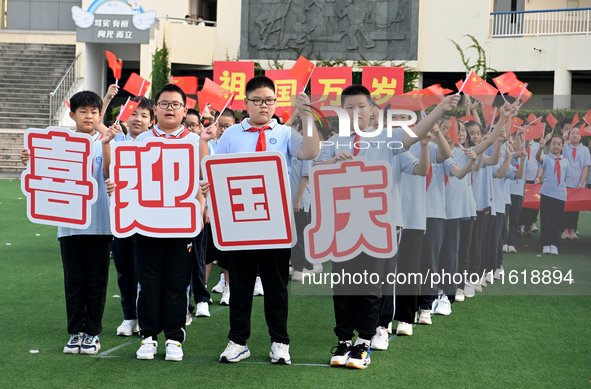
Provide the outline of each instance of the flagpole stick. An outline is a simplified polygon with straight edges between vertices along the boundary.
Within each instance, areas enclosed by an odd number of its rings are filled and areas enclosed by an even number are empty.
[[[507,103],[507,101],[504,95],[504,94],[501,93],[501,95],[505,103]]]
[[[116,79],[115,85],[118,86],[119,79]]]
[[[494,109],[492,118],[489,131],[490,133],[492,130],[493,126],[497,112],[497,107],[494,108]]]
[[[473,71],[472,69],[466,78],[466,80],[462,85],[459,91],[458,90],[458,94],[459,94],[463,91],[464,87],[468,81],[473,72]]]
[[[234,98],[230,97],[221,111],[213,125],[217,125],[217,123],[220,117],[221,117],[221,113],[226,109],[229,104],[231,100],[234,100],[232,99]]]
[[[206,103],[205,107],[204,107],[200,116],[200,120],[201,122],[204,114],[204,111],[211,105],[208,103]]]
[[[140,89],[138,93],[138,96],[143,96],[142,92],[143,88],[144,85],[146,80],[144,79],[143,78],[142,83]]]
[[[528,83],[525,83],[517,99],[518,100],[520,100],[522,96],[528,85]],[[521,102],[518,108],[522,108],[520,107],[524,104],[522,103]]]
[[[117,125],[119,124],[120,120],[120,118],[123,112],[127,107],[128,104],[130,100],[130,98],[129,96],[124,106],[123,105],[118,116],[114,124]]]
[[[305,89],[306,89],[310,81],[315,68],[315,66],[310,73],[310,77],[309,77],[307,82],[304,88],[303,87],[303,91],[305,94]]]

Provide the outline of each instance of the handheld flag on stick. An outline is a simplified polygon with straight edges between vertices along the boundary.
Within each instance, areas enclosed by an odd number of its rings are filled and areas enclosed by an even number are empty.
[[[118,124],[118,122],[126,122],[131,116],[136,109],[139,104],[136,102],[131,101],[129,97],[128,98],[125,104],[122,108],[116,120],[116,124]]]
[[[462,85],[460,92],[463,91],[486,105],[493,105],[496,96],[498,92],[496,88],[489,84],[485,81],[473,71],[471,71],[465,82]]]
[[[571,123],[571,128],[576,127],[576,126],[580,120],[579,115],[577,114],[575,114]]]
[[[187,96],[186,97],[186,107],[194,109],[197,103],[197,100],[191,98]]]
[[[135,96],[144,96],[148,89],[150,84],[151,83],[144,79],[136,73],[131,73],[131,74],[123,89]]]
[[[189,94],[193,95],[197,94],[198,86],[198,78],[194,76],[180,76],[176,77],[169,77],[169,83],[176,85],[182,89],[186,93],[184,94]]]
[[[455,144],[459,144],[459,139],[458,135],[456,117],[451,115],[450,120],[450,127],[446,132],[446,133]]]
[[[118,85],[118,82],[121,77],[122,67],[122,61],[121,59],[117,59],[115,55],[111,52],[109,51],[105,51],[108,63],[108,65],[111,69],[113,71],[113,75],[116,80],[116,85]]]
[[[519,81],[514,73],[510,71],[503,74],[493,79],[494,82],[501,94],[509,93],[513,89],[518,87],[522,83]]]
[[[221,113],[225,108],[231,104],[234,99],[235,94],[223,88],[208,78],[206,78],[202,90],[198,94],[198,98],[200,103],[207,103],[216,110]]]
[[[553,130],[554,130],[557,123],[557,121],[552,114],[553,113],[549,113],[547,117],[546,118],[547,123],[550,125]]]
[[[315,67],[313,63],[302,56],[300,56],[294,65],[289,72],[289,75],[295,79],[300,85],[304,86],[304,90],[307,85],[311,77],[312,72]]]

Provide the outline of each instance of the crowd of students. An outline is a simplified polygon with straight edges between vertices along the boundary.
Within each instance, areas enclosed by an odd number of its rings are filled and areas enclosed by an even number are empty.
[[[392,219],[397,227],[391,238],[398,247],[396,256],[383,260],[363,253],[348,261],[332,263],[332,272],[364,272],[403,275],[445,273],[465,275],[436,284],[416,282],[354,285],[350,282],[336,285],[333,292],[336,342],[329,365],[365,369],[369,364],[371,350],[387,350],[389,334],[412,335],[414,323],[429,325],[433,314],[450,315],[452,304],[474,296],[503,273],[503,252],[515,253],[516,236],[531,236],[538,213],[521,207],[526,183],[541,183],[541,237],[544,254],[558,254],[559,239],[577,239],[578,213],[564,213],[567,187],[585,187],[591,163],[588,149],[581,144],[577,128],[565,129],[566,135],[546,135],[540,142],[524,141],[524,130],[510,131],[511,120],[518,112],[518,102],[501,106],[496,123],[483,126],[475,109],[474,119],[466,122],[444,115],[459,104],[460,95],[447,96],[412,128],[415,138],[399,127],[389,136],[385,130],[372,141],[396,141],[403,146],[395,150],[384,147],[359,148],[355,125],[369,134],[377,128],[380,116],[367,88],[355,84],[342,91],[341,105],[351,115],[349,136],[322,126],[308,132],[308,96],[300,93],[295,101],[298,111],[286,126],[274,117],[276,99],[274,82],[262,75],[247,82],[245,105],[249,116],[240,122],[230,109],[212,114],[186,108],[186,93],[170,83],[157,93],[153,101],[141,96],[131,99],[139,105],[126,123],[102,125],[103,112],[119,89],[112,84],[104,100],[91,91],[78,92],[70,100],[71,114],[77,131],[94,137],[95,149],[93,176],[99,185],[98,200],[92,206],[92,225],[84,230],[59,227],[58,234],[63,261],[69,340],[62,352],[73,354],[96,354],[101,348],[99,337],[105,303],[110,250],[116,267],[124,319],[116,334],[127,337],[139,332],[143,339],[136,358],[152,360],[158,351],[158,335],[164,333],[167,360],[182,361],[186,326],[191,324],[192,316],[207,317],[212,299],[207,285],[214,261],[223,269],[219,282],[211,291],[223,294],[219,304],[230,306],[228,344],[220,356],[220,362],[237,362],[249,357],[250,324],[253,296],[262,295],[265,300],[265,316],[271,341],[271,363],[290,364],[288,323],[288,281],[305,282],[306,276],[324,269],[305,260],[302,231],[310,222],[309,175],[313,165],[333,164],[359,157],[388,164],[392,170]],[[198,197],[203,217],[202,231],[194,238],[156,238],[137,234],[125,239],[112,238],[109,223],[108,193],[115,187],[109,180],[110,148],[112,141],[142,141],[154,137],[193,140],[199,144],[200,159],[203,155],[278,150],[287,158],[298,243],[293,249],[219,251],[213,243],[206,200],[210,183],[202,181]],[[410,115],[395,115],[394,120],[410,120]],[[28,150],[22,150],[23,164],[28,162]],[[393,320],[398,322],[396,330],[391,329]],[[457,140],[447,135],[457,131]],[[191,293],[196,306],[190,303]]]

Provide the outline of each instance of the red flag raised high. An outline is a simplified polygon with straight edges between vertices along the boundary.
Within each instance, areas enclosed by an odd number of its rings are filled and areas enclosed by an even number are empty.
[[[547,117],[546,116],[546,121],[550,126],[554,131],[557,121],[552,114],[553,113],[549,113]]]
[[[295,79],[300,85],[305,87],[307,85],[310,78],[313,70],[315,66],[313,63],[302,56],[300,56],[294,65],[289,71],[289,75]]]
[[[136,73],[131,73],[131,74],[126,83],[123,89],[135,96],[144,96],[148,89],[150,84],[150,82],[144,79]]]
[[[498,92],[496,88],[489,84],[474,72],[471,72],[468,78],[462,86],[462,91],[487,105],[493,105],[496,96]]]
[[[169,77],[169,83],[176,85],[182,89],[186,94],[196,95],[198,88],[198,78],[194,76],[179,76],[175,77]]]
[[[205,103],[208,103],[215,109],[219,112],[222,112],[227,106],[231,105],[235,95],[229,91],[223,88],[208,78],[206,78],[202,90],[198,94],[199,104],[205,106]]]
[[[571,123],[571,128],[576,127],[577,125],[580,120],[580,118],[578,114],[575,114]]]
[[[507,72],[493,79],[494,82],[501,94],[507,93],[520,84],[520,82],[516,77],[515,73],[511,72]]]
[[[132,101],[128,98],[125,105],[121,108],[121,111],[117,118],[118,121],[122,122],[126,122],[131,116],[136,109],[139,104],[136,102]]]
[[[108,63],[108,65],[111,69],[113,71],[113,75],[115,79],[119,80],[121,78],[122,64],[122,60],[120,59],[118,60],[115,55],[111,52],[109,51],[105,51]]]

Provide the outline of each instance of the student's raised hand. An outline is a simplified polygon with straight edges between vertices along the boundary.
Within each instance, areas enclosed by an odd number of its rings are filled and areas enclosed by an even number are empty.
[[[501,107],[500,112],[502,116],[507,117],[511,116],[513,111],[513,106],[507,102]]]
[[[457,94],[451,95],[449,95],[444,98],[439,105],[443,110],[451,110],[457,106],[460,99],[460,95],[456,93]]]
[[[306,116],[306,117],[310,115],[308,111],[309,111],[308,107],[310,104],[310,100],[308,96],[304,92],[300,92],[297,96],[295,101],[295,105],[297,109],[300,113],[302,117]]]
[[[539,143],[540,145],[540,147],[544,147],[547,142],[550,141],[551,137],[552,137],[552,133],[550,131],[550,133],[546,135],[543,139],[541,139]]]
[[[208,141],[214,139],[217,129],[217,123],[216,125],[212,124],[201,131],[200,138],[201,140]]]
[[[463,148],[465,149],[462,149],[468,158],[472,160],[476,160],[478,157],[474,150],[467,148]]]
[[[506,149],[505,151],[507,156],[510,156],[508,155],[513,154],[514,150],[512,146],[509,144],[506,145]]]
[[[200,184],[200,186],[201,192],[204,198],[208,198],[207,197],[210,187],[210,183],[206,181],[202,181]]]
[[[117,122],[116,124],[114,124],[110,127],[107,130],[103,135],[103,137],[101,141],[104,145],[108,143],[115,138],[116,134],[122,131],[120,126]]]
[[[473,111],[474,111],[478,108],[479,104],[479,102],[477,101],[475,102],[471,105],[472,112]]]
[[[111,196],[114,191],[116,187],[116,185],[115,183],[110,181],[110,179],[107,179],[105,182],[108,196]]]
[[[22,149],[20,156],[21,160],[24,165],[28,165],[27,164],[30,158],[30,153],[28,149]]]
[[[523,160],[525,160],[527,157],[527,152],[525,148],[522,148],[521,151],[520,159]]]
[[[428,132],[420,141],[421,145],[425,145],[425,146],[429,144],[429,143],[433,138],[433,136],[431,132]]]
[[[433,127],[430,131],[434,138],[437,136],[440,131],[440,129],[437,123],[435,123]]]
[[[107,92],[105,96],[107,99],[112,100],[117,94],[119,90],[119,86],[114,84],[111,84],[108,88]]]
[[[516,134],[517,136],[521,136],[522,139],[523,137],[524,131],[525,131],[523,127],[521,127],[517,130]]]

